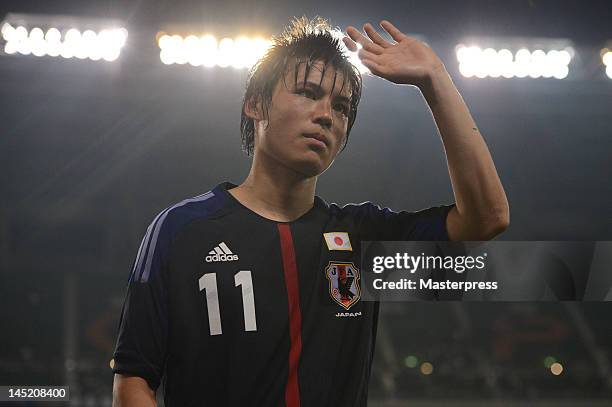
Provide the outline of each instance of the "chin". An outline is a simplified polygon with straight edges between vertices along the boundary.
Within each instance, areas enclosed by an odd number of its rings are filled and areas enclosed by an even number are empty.
[[[266,155],[286,167],[306,177],[315,177],[321,174],[328,169],[331,164],[327,155],[313,150],[298,150],[288,154],[274,154],[274,151],[270,151],[268,154],[264,153]]]
[[[308,177],[312,177],[317,176],[325,172],[330,165],[324,162],[320,159],[312,159],[308,160],[301,160],[293,162],[291,166],[294,170]]]
[[[319,175],[326,170],[320,165],[313,163],[298,163],[292,167],[299,173],[307,177],[314,177]]]

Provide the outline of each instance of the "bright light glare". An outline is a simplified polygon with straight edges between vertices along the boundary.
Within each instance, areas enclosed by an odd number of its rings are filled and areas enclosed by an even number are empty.
[[[189,35],[184,38],[178,35],[171,35],[159,32],[157,41],[160,51],[160,61],[166,65],[188,63],[193,66],[217,67],[232,67],[236,69],[251,68],[267,51],[271,45],[271,41],[260,37],[252,38],[244,37],[216,39],[213,35],[207,34],[201,36]],[[346,49],[350,60],[362,73],[368,72],[367,68],[361,63],[356,53],[352,53]],[[345,35],[339,32],[334,34],[341,38]],[[341,46],[346,48],[342,41]]]
[[[31,45],[32,54],[39,57],[45,55],[47,52],[47,44],[44,38],[44,33],[41,28],[35,27],[30,32],[28,39]]]
[[[15,30],[14,32],[14,36],[12,40],[19,41],[24,40],[28,37],[28,33],[26,28],[22,26],[18,26]]]
[[[4,48],[4,52],[9,55],[14,54],[18,51],[15,42],[6,42]]]
[[[10,41],[15,31],[15,29],[8,23],[4,23],[0,31],[4,40],[8,42],[9,41]]]
[[[33,41],[43,40],[44,38],[44,33],[41,28],[36,27],[31,30],[29,35],[29,39]]]
[[[434,369],[433,365],[429,362],[425,362],[421,364],[420,370],[423,375],[428,375],[432,374]]]
[[[560,66],[556,68],[553,74],[554,78],[559,79],[564,79],[568,76],[569,72],[569,68],[566,66]]]
[[[158,39],[158,45],[160,49],[160,61],[167,65],[188,63],[193,66],[215,67],[232,67],[238,69],[251,68],[270,46],[270,41],[259,38],[250,39],[246,37],[233,38],[223,38],[219,43],[214,36],[207,34],[200,37],[189,35],[184,38],[178,35],[171,35],[163,34]]]
[[[201,50],[203,56],[202,59],[202,65],[205,67],[212,67],[216,64],[218,48],[218,43],[215,37],[211,35],[205,35],[200,38]]]
[[[60,31],[56,28],[53,27],[49,29],[45,35],[45,40],[50,43],[59,43],[61,39],[61,35]]]
[[[569,73],[568,65],[572,57],[573,51],[570,47],[563,50],[550,50],[546,52],[538,48],[532,52],[525,48],[519,49],[514,56],[510,50],[505,48],[498,51],[492,48],[482,49],[476,45],[468,46],[460,44],[456,47],[456,56],[459,62],[459,71],[465,77],[490,78],[522,78],[526,77],[537,78],[541,77],[562,79],[567,77]]]
[[[94,31],[90,30],[86,30],[82,36],[82,54],[84,58],[89,58],[92,60],[98,60],[102,57],[102,53],[99,45],[99,41],[98,36]]]
[[[233,59],[232,66],[239,69],[248,66],[246,65],[252,66],[256,61],[251,61],[252,57],[251,50],[252,52],[251,44],[251,40],[244,37],[239,37],[234,43],[233,55]]]
[[[358,69],[361,74],[365,74],[370,72],[368,68],[362,63],[358,56],[358,51],[362,48],[361,44],[357,43],[357,51],[353,52],[348,49],[342,40],[346,35],[346,34],[341,31],[337,30],[333,30],[332,35],[338,40],[342,50],[348,54],[348,58],[350,63]]]
[[[117,41],[117,45],[120,49],[121,48],[126,45],[128,34],[128,30],[122,27],[114,30],[115,36]]]
[[[555,362],[550,366],[550,370],[553,375],[557,376],[561,375],[564,369],[563,368],[562,364]]]
[[[501,69],[501,75],[505,78],[510,78],[514,76],[514,67],[512,62],[513,58],[512,52],[507,49],[502,49],[497,53],[498,63]]]
[[[162,62],[163,63],[167,65],[174,63],[174,59],[169,49],[165,48],[166,49],[162,49],[160,53],[160,58]]]
[[[531,55],[531,59],[529,69],[529,76],[532,78],[538,78],[543,75],[546,54],[541,50],[535,50]]]
[[[158,45],[162,50],[170,45],[171,37],[168,35],[165,34],[161,36],[158,41]]]
[[[200,42],[199,38],[194,35],[190,35],[186,37],[183,44],[184,48],[184,52],[188,63],[193,66],[198,66],[202,64],[202,56],[199,48]]]
[[[4,47],[5,53],[10,54],[20,53],[26,55],[42,56],[47,55],[53,57],[61,56],[65,58],[75,57],[81,59],[88,58],[95,61],[102,59],[109,61],[115,61],[119,56],[122,48],[126,42],[128,34],[126,28],[112,28],[104,29],[97,33],[89,28],[82,33],[78,28],[71,28],[65,31],[62,39],[62,33],[58,28],[50,27],[45,33],[42,28],[35,27],[29,31],[23,26],[14,28],[6,22],[1,29],[2,37],[7,41]]]
[[[232,64],[233,60],[233,56],[232,52],[233,50],[234,40],[230,38],[223,38],[219,44],[219,53],[217,65],[221,67],[226,67]]]

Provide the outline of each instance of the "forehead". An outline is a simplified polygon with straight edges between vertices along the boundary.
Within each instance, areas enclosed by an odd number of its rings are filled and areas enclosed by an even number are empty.
[[[298,60],[289,64],[285,76],[285,83],[288,88],[298,85],[309,83],[320,86],[326,92],[331,93],[349,98],[351,97],[351,92],[350,83],[341,70],[336,69],[330,62],[326,64],[322,61]]]

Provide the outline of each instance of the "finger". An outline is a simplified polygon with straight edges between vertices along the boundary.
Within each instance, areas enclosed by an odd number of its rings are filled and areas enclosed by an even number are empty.
[[[378,54],[382,53],[383,48],[378,45],[373,43],[369,38],[363,35],[360,31],[350,25],[347,29],[347,33],[351,39],[358,43],[365,49],[371,52]]]
[[[387,20],[383,20],[380,24],[383,29],[388,32],[395,41],[399,42],[404,39],[408,37],[404,34],[396,27],[388,21]]]
[[[347,33],[350,38],[354,41],[360,44],[365,49],[376,54],[381,54],[384,49],[380,46],[372,42],[369,38],[365,36],[358,30],[351,26],[347,27]]]
[[[364,49],[362,49],[358,51],[358,57],[361,59],[375,60],[377,59],[377,55],[368,51]]]
[[[363,59],[362,61],[361,59],[362,64],[372,73],[376,75],[380,75],[381,73],[380,65],[373,61],[374,60],[367,59]]]
[[[368,35],[373,42],[384,48],[386,48],[392,45],[379,34],[370,23],[368,23],[364,25],[364,30]]]
[[[343,40],[343,41],[346,46],[351,52],[355,52],[359,50],[358,49],[357,45],[352,39],[348,37],[344,37]]]

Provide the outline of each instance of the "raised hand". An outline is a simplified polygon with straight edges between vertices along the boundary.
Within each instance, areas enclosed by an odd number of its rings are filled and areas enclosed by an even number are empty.
[[[388,21],[384,20],[379,24],[392,37],[395,42],[391,42],[383,38],[369,22],[363,26],[366,36],[352,26],[347,27],[346,31],[349,36],[342,39],[345,44],[352,52],[358,51],[357,42],[363,47],[358,52],[358,56],[363,64],[375,75],[397,84],[405,84],[414,85],[422,88],[436,71],[444,70],[444,64],[432,49],[424,43],[415,38],[406,35]]]

